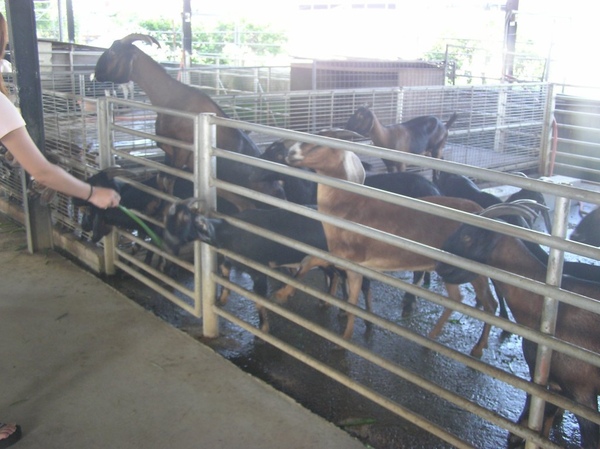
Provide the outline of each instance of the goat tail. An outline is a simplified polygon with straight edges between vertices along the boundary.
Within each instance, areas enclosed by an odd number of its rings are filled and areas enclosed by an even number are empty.
[[[450,118],[446,121],[445,125],[446,129],[449,129],[456,120],[458,116],[458,115],[455,111]]]

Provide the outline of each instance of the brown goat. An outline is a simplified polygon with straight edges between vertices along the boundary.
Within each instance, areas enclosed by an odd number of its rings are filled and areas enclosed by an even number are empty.
[[[226,113],[206,94],[199,89],[182,83],[171,77],[163,67],[133,44],[139,40],[147,44],[161,46],[152,36],[140,34],[132,34],[114,42],[100,57],[95,68],[95,79],[102,82],[125,83],[133,80],[146,93],[152,105],[185,112],[198,113],[213,113],[221,117],[227,117]],[[249,180],[252,167],[246,164],[219,158],[217,162],[217,172],[220,179],[275,196],[284,197],[281,186],[272,182],[254,183]],[[192,120],[158,112],[155,127],[156,135],[193,143],[194,130]],[[217,144],[220,148],[256,157],[260,156],[260,150],[247,134],[237,129],[226,127],[217,127]],[[163,143],[157,145],[165,152],[167,165],[193,171],[194,155],[191,151]]]
[[[450,253],[543,283],[546,282],[547,267],[526,246],[522,240],[487,229],[464,224],[444,244],[443,249]],[[556,351],[552,354],[549,376],[547,383],[553,390],[557,388],[567,397],[593,410],[598,411],[598,396],[600,392],[600,368],[592,364],[563,352]],[[595,353],[600,353],[600,315],[561,301],[558,307],[555,335],[558,339],[577,345]],[[519,287],[497,280],[497,284],[517,323],[533,329],[539,329],[544,305],[543,296]],[[600,301],[600,284],[570,276],[563,276],[560,286],[562,290],[573,292]],[[582,447],[592,449],[600,447],[600,427],[595,423],[581,416],[576,416],[580,428]],[[460,283],[470,282],[477,274],[446,263],[439,263],[436,270],[446,281]],[[537,343],[523,338],[522,343],[523,353],[533,380],[536,361]],[[555,405],[546,404],[543,434],[547,437],[558,410]],[[519,213],[515,207],[506,206],[499,209],[488,209],[481,215],[490,218],[496,218]],[[531,397],[528,393],[526,403],[518,422],[526,425]],[[521,447],[521,437],[510,435],[510,447]]]
[[[442,217],[434,217],[428,213],[338,189],[319,183],[317,197],[318,211],[377,229],[439,249],[448,237],[459,227],[461,223]],[[435,267],[435,260],[323,222],[324,229],[329,251],[334,255],[377,270],[388,271],[432,271]],[[359,158],[352,152],[321,145],[298,142],[291,146],[287,159],[288,165],[311,168],[319,174],[349,181],[361,183],[364,179],[364,170]],[[473,201],[447,197],[426,197],[421,200],[472,213],[478,213],[483,209]],[[479,299],[489,313],[495,313],[497,303],[490,291],[487,277],[480,276],[471,282]],[[356,306],[359,297],[362,275],[348,270],[347,275],[349,302]],[[487,344],[490,327],[486,322],[482,335],[470,354],[480,357]],[[433,338],[439,334],[444,323],[452,312],[446,309],[429,335]],[[458,285],[445,284],[449,296],[459,303],[462,299]],[[343,337],[349,339],[353,332],[354,316],[350,314]],[[430,225],[435,220],[435,229]]]
[[[346,129],[354,131],[372,139],[374,145],[379,147],[416,154],[425,155],[435,158],[441,159],[444,147],[448,137],[448,130],[458,116],[455,112],[445,124],[435,116],[420,116],[405,122],[384,126],[367,106],[361,106],[355,111],[346,124]],[[388,172],[405,171],[405,163],[383,159]],[[437,175],[434,170],[434,180]]]

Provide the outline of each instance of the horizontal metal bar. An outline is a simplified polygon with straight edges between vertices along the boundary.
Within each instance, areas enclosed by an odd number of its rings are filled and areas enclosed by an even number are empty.
[[[117,259],[115,262],[115,266],[127,273],[143,284],[146,285],[162,295],[189,313],[194,316],[200,317],[200,316],[193,306],[188,304],[157,283],[151,280],[126,264]],[[125,259],[131,261],[131,259],[125,254],[117,252],[118,254]]]

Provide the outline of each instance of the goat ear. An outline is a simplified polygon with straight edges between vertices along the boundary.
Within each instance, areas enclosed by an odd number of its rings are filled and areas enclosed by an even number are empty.
[[[201,213],[206,211],[206,207],[205,202],[195,197],[191,197],[184,202],[187,207],[191,210],[195,212],[199,212]]]

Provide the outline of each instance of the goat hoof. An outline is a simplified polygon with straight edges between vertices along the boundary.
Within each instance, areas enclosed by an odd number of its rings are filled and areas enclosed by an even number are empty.
[[[404,303],[402,308],[402,312],[401,314],[403,318],[406,318],[412,315],[414,311],[415,299],[414,297],[410,298],[404,298]]]
[[[516,435],[510,433],[507,442],[507,448],[510,449],[523,449],[525,445],[524,444],[524,440],[520,437]]]

